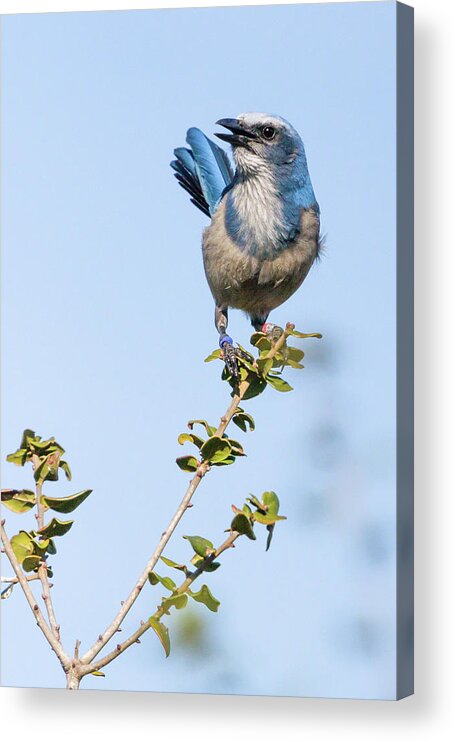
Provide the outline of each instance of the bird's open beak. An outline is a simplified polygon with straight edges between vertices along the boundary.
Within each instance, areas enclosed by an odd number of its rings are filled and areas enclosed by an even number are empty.
[[[237,119],[227,118],[217,120],[216,124],[228,129],[232,134],[222,133],[217,133],[214,135],[223,141],[227,142],[234,147],[240,146],[249,149],[249,143],[253,140],[257,140],[257,135],[241,121]]]

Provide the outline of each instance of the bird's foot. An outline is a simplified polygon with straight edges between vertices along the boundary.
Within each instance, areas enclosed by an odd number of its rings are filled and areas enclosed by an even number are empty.
[[[253,356],[240,347],[234,347],[233,341],[231,337],[227,335],[223,335],[220,339],[219,344],[223,353],[226,369],[229,375],[236,379],[240,377],[237,359],[247,361],[251,363],[255,362]]]
[[[272,323],[265,322],[262,327],[262,331],[267,337],[270,340],[275,344],[281,336],[282,336],[284,332],[283,328],[282,328]]]
[[[231,337],[227,335],[224,335],[220,337],[219,345],[223,353],[224,360],[227,372],[231,376],[237,379],[239,376],[239,372],[236,355],[236,350],[233,344],[233,341]]]

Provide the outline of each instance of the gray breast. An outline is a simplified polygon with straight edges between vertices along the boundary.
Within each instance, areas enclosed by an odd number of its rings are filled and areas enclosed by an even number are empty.
[[[205,272],[210,289],[217,305],[223,307],[231,307],[243,310],[250,314],[264,315],[284,302],[293,294],[302,283],[313,263],[319,248],[319,216],[311,209],[302,211],[300,222],[300,231],[296,238],[272,258],[261,259],[240,248],[232,240],[226,230],[225,221],[226,200],[224,198],[213,217],[211,225],[204,231],[202,247]]]

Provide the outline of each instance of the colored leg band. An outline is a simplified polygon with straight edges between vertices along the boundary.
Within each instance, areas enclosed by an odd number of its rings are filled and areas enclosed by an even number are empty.
[[[221,335],[219,342],[220,349],[224,347],[222,346],[226,343],[233,345],[233,341],[231,337],[226,334],[222,336]]]

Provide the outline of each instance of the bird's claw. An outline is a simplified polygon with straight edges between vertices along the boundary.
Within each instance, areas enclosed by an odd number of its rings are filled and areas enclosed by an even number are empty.
[[[278,341],[278,339],[282,336],[284,332],[283,328],[279,327],[279,326],[272,323],[267,322],[262,326],[262,331],[266,334],[267,338],[274,342],[274,343]]]
[[[220,343],[223,353],[226,369],[229,375],[237,379],[239,378],[239,370],[238,368],[236,350],[237,350],[229,340],[225,340],[222,344]]]
[[[239,347],[234,347],[233,340],[227,335],[221,336],[220,343],[219,343],[222,350],[226,368],[226,370],[229,375],[237,380],[240,378],[239,367],[237,359],[244,360],[253,363],[255,359],[248,352]]]

